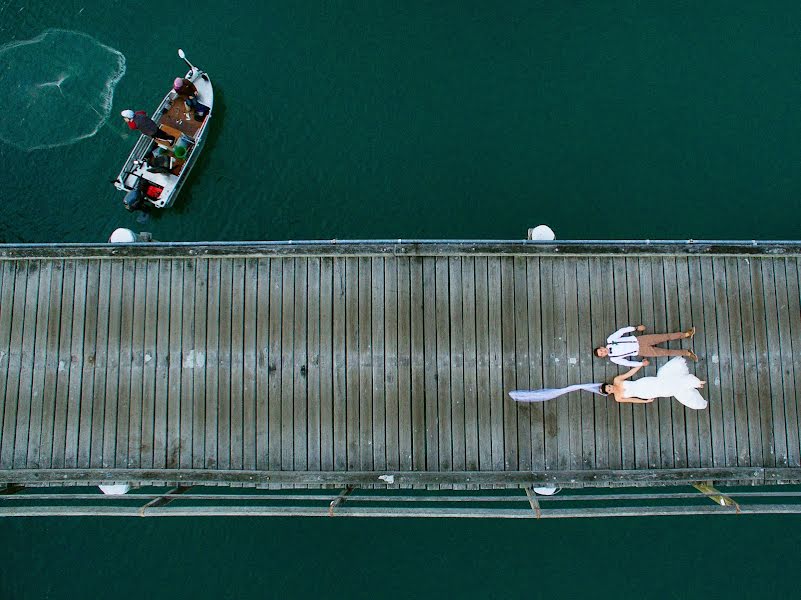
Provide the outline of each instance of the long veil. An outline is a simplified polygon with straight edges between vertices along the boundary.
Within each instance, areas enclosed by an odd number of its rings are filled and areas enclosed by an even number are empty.
[[[601,389],[602,384],[596,383],[589,383],[587,384],[577,384],[562,388],[550,388],[534,390],[517,390],[509,392],[509,396],[515,401],[524,403],[543,402],[574,391],[582,390],[605,396]]]

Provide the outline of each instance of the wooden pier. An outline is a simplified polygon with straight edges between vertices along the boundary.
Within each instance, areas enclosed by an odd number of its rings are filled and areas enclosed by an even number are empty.
[[[595,488],[644,486],[801,484],[801,355],[800,244],[783,242],[328,242],[278,243],[0,246],[0,485],[0,515],[76,513],[75,503],[39,508],[31,488],[126,483],[136,486],[180,486],[148,503],[148,514],[169,509],[189,486],[226,485],[257,490],[309,493],[337,487],[320,514],[352,500],[355,490],[393,491],[450,490],[449,500],[525,490],[526,516],[540,515],[530,487]],[[611,380],[618,368],[590,354],[617,327],[643,322],[651,333],[695,328],[696,373],[707,383],[708,410],[694,412],[667,398],[648,405],[617,405],[613,400],[577,393],[539,405],[516,405],[506,394],[512,390]],[[133,509],[115,506],[84,514],[129,514]],[[307,514],[299,505],[281,511],[246,514]],[[777,512],[801,512],[801,504],[781,504]],[[216,505],[203,514],[229,514]],[[663,359],[643,372],[652,375]]]

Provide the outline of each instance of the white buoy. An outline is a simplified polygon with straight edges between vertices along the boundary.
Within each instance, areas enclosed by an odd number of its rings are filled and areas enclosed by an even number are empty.
[[[550,227],[546,225],[539,225],[535,227],[528,230],[528,240],[539,241],[546,241],[555,240],[556,238],[554,231]]]
[[[133,243],[137,241],[137,236],[132,230],[124,228],[118,228],[114,230],[109,239],[109,243]]]
[[[115,484],[113,485],[102,485],[98,486],[103,493],[107,495],[123,495],[127,493],[132,487],[128,484]]]
[[[555,487],[535,487],[537,488],[532,488],[535,493],[539,495],[550,496],[554,495],[559,489]]]

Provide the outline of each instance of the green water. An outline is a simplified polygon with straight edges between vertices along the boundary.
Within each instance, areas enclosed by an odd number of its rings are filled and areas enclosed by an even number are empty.
[[[116,87],[110,120],[92,137],[75,144],[27,153],[0,142],[0,242],[102,241],[118,225],[151,232],[161,240],[209,240],[345,238],[523,238],[527,226],[549,223],[561,238],[799,239],[801,63],[801,6],[796,2],[666,2],[653,6],[638,2],[387,2],[323,1],[273,2],[247,9],[224,3],[27,2],[0,0],[0,44],[29,39],[51,28],[83,32],[125,55],[128,71]],[[0,598],[61,598],[424,597],[678,597],[796,597],[800,518],[793,517],[723,517],[542,522],[264,519],[139,520],[35,519],[0,521]],[[183,65],[174,53],[179,46],[214,79],[216,100],[209,141],[175,208],[141,222],[124,210],[110,182],[136,139],[117,116],[122,108],[152,110]],[[25,126],[52,136],[77,126],[75,109],[64,111],[56,94],[47,114],[25,115]],[[58,59],[79,69],[87,55],[64,49]],[[21,119],[0,106],[0,119]]]

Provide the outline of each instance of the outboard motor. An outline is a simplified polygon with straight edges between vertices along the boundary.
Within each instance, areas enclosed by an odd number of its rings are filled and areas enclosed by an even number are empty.
[[[133,212],[139,210],[143,210],[145,206],[141,191],[137,187],[126,194],[123,200],[124,207],[130,212]]]

